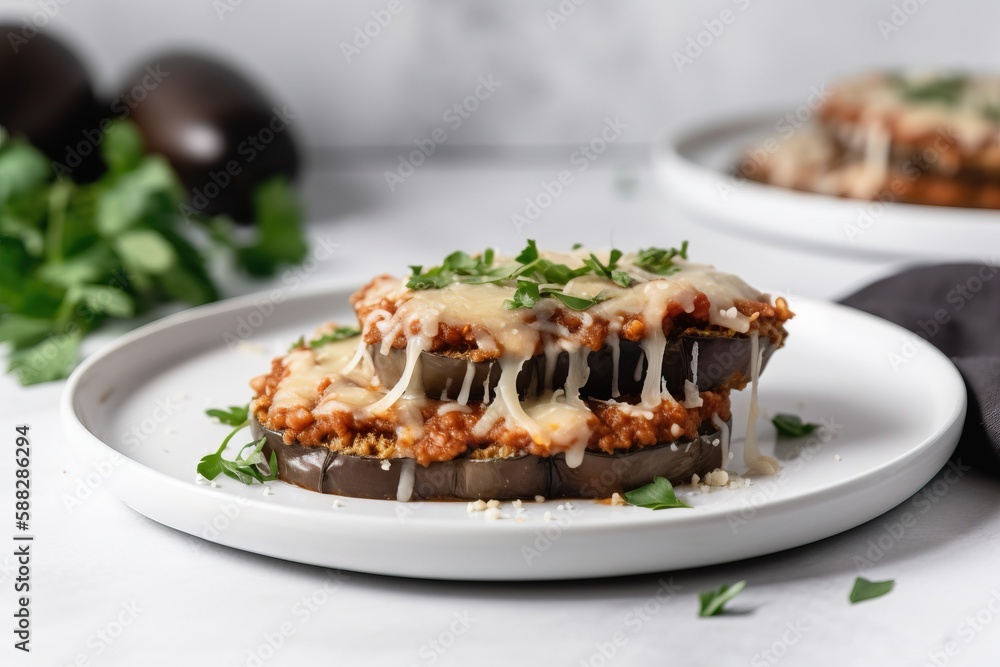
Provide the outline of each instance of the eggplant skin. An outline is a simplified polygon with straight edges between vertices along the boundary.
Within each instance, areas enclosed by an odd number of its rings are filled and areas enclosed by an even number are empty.
[[[726,389],[746,381],[750,375],[751,340],[747,338],[684,334],[667,342],[661,374],[674,398],[683,399],[685,380],[694,380],[692,365],[695,345],[698,345],[697,384],[700,391]],[[469,401],[482,401],[488,377],[491,401],[494,397],[500,374],[499,364],[487,361],[469,362],[464,359],[425,351],[420,357],[421,379],[427,397],[441,400],[458,398],[469,363],[474,365]],[[648,366],[641,345],[623,339],[619,344],[618,385],[620,396],[640,395]],[[614,367],[611,347],[607,345],[588,356],[589,378],[579,393],[582,399],[608,400],[612,398],[612,382]],[[384,386],[393,386],[400,380],[405,364],[406,350],[393,348],[384,356],[375,345],[369,348],[380,383]],[[545,375],[545,355],[538,355],[525,363],[517,378],[517,387],[520,398],[525,398]],[[556,388],[565,384],[568,370],[568,354],[561,351],[556,360],[552,383]],[[759,340],[763,355],[762,370],[777,347],[768,337],[762,336]],[[636,379],[636,369],[640,364],[641,372]]]
[[[389,459],[389,470],[382,469],[384,459],[340,454],[324,447],[284,444],[281,432],[266,428],[253,418],[251,425],[254,439],[265,438],[264,454],[269,461],[272,451],[277,457],[279,479],[311,491],[349,497],[396,500],[404,470],[409,467],[413,473],[413,491],[406,500],[428,500],[529,499],[539,495],[549,498],[604,498],[648,484],[656,477],[665,477],[675,484],[687,483],[694,474],[702,475],[724,465],[719,431],[704,434],[690,442],[678,442],[674,448],[668,443],[612,454],[587,451],[580,466],[570,469],[561,453],[548,458],[527,454],[515,458],[484,460],[465,458],[421,466],[411,459]]]

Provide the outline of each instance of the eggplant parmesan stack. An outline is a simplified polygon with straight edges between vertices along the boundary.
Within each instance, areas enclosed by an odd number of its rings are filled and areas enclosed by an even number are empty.
[[[860,199],[993,209],[1000,208],[1000,76],[873,73],[848,79],[831,88],[809,123],[792,125],[790,113],[780,135],[747,151],[737,173],[749,179],[795,189]]]
[[[313,490],[349,496],[406,500],[605,497],[641,486],[661,475],[678,484],[728,464],[730,391],[754,383],[771,353],[783,344],[790,312],[782,299],[771,300],[738,278],[686,260],[686,244],[679,249],[648,249],[637,253],[572,251],[564,254],[541,253],[532,241],[516,259],[501,259],[488,250],[474,257],[458,251],[433,268],[413,267],[409,278],[377,277],[351,297],[358,319],[358,330],[328,325],[272,363],[271,372],[251,381],[256,395],[251,407],[256,438],[266,437],[265,456],[276,455],[279,479]],[[767,473],[778,464],[758,455],[752,438],[746,449],[747,466]]]

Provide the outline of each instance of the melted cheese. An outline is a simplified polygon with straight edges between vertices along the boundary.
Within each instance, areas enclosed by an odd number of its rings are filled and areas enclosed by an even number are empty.
[[[685,399],[683,403],[684,407],[689,409],[694,408],[701,407],[704,403],[697,384],[698,380],[698,365],[699,347],[697,342],[693,342],[692,357],[690,365],[690,371],[692,376],[692,380],[685,380],[684,389]]]
[[[296,349],[288,353],[283,360],[286,371],[285,377],[279,382],[272,400],[272,407],[276,408],[315,407],[319,400],[318,384],[328,377],[343,377],[349,382],[356,379],[365,382],[373,373],[373,367],[369,360],[359,359],[347,373],[343,373],[346,363],[355,354],[357,339],[348,339],[326,345],[316,350],[309,348]]]
[[[416,462],[412,459],[404,459],[401,464],[401,468],[400,475],[397,486],[396,498],[400,501],[407,502],[411,499],[415,481],[415,468]]]
[[[619,381],[620,363],[620,340],[616,334],[610,333],[605,343],[611,347],[612,357],[612,378],[611,397],[616,400],[620,395]]]
[[[582,403],[575,405],[556,399],[550,399],[530,405],[527,410],[527,414],[537,425],[540,432],[549,443],[549,450],[554,453],[563,452],[568,466],[573,469],[581,464],[591,433],[589,421],[592,414]]]
[[[525,430],[536,444],[550,444],[550,439],[546,433],[540,429],[537,423],[527,415],[519,399],[516,384],[516,378],[527,359],[506,356],[500,359],[501,372],[496,388],[496,396],[482,417],[473,429],[473,434],[479,437],[485,437],[493,426],[501,420],[509,420],[510,424]],[[488,381],[484,389],[488,391]]]
[[[712,423],[720,430],[720,438],[722,449],[722,464],[727,465],[730,457],[731,437],[729,426],[726,421],[722,420],[717,414],[712,414]]]
[[[762,364],[763,350],[760,349],[758,332],[754,331],[751,335],[751,358],[750,363],[751,391],[744,447],[744,464],[753,472],[764,474],[775,474],[780,471],[780,464],[773,458],[760,454],[758,442],[756,436],[756,421],[759,414],[758,397],[758,381]]]

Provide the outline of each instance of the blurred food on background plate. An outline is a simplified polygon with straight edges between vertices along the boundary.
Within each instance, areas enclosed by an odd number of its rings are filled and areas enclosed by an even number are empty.
[[[736,169],[738,174],[752,180],[797,190],[850,198],[945,206],[1000,209],[1000,75],[983,74],[874,72],[851,77],[836,83],[811,119],[793,132],[767,139],[747,149]]]

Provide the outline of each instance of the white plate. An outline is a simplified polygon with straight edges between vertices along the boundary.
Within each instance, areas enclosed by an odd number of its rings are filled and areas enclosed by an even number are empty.
[[[468,514],[465,502],[405,503],[347,498],[335,509],[335,498],[272,481],[272,495],[223,477],[218,488],[195,484],[195,466],[201,455],[215,450],[228,429],[206,418],[204,408],[247,402],[249,378],[268,369],[270,358],[324,319],[352,320],[345,289],[281,301],[245,298],[186,311],[138,329],[85,361],[68,380],[61,413],[71,447],[88,465],[102,468],[112,491],[134,510],[173,528],[229,546],[294,561],[367,572],[433,578],[488,580],[554,579],[633,574],[713,564],[775,552],[836,534],[882,514],[914,493],[945,464],[959,437],[966,404],[964,385],[954,366],[932,346],[889,323],[841,306],[797,299],[788,346],[775,355],[763,376],[760,393],[764,418],[757,424],[765,452],[776,454],[786,467],[778,477],[756,479],[749,488],[703,493],[681,487],[679,494],[697,507],[657,511],[584,501],[527,503],[526,521],[513,521],[513,505],[504,502],[502,520],[487,521],[483,513]],[[824,443],[818,438],[776,444],[768,416],[776,411],[796,412],[813,421],[827,420],[839,433]],[[746,396],[734,400],[735,433],[742,435]],[[242,333],[252,342],[229,349],[226,340]],[[892,369],[890,353],[904,360]]]
[[[1000,245],[1000,211],[861,201],[795,191],[738,178],[731,173],[747,148],[759,145],[767,138],[778,140],[783,136],[774,123],[785,115],[776,113],[768,116],[717,122],[686,132],[657,146],[654,158],[657,169],[673,200],[698,215],[698,219],[755,238],[766,237],[787,243],[896,257],[981,260]]]

